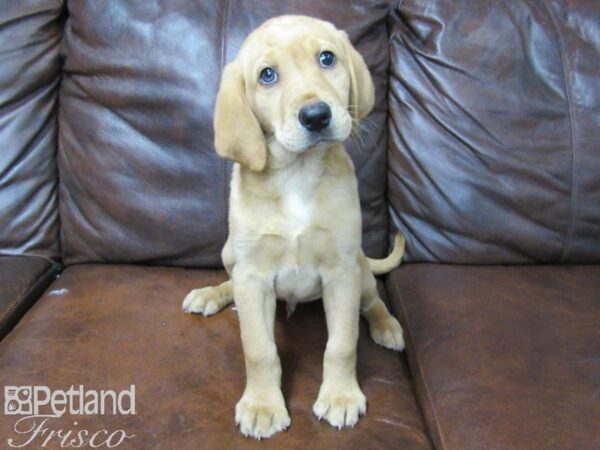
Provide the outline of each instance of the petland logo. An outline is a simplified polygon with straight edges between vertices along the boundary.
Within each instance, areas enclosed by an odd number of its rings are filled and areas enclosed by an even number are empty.
[[[119,392],[112,390],[87,390],[81,385],[76,387],[72,386],[67,390],[52,390],[46,386],[4,386],[4,415],[24,416],[15,421],[14,431],[19,437],[6,439],[8,446],[15,448],[25,448],[31,445],[44,448],[49,444],[59,444],[61,448],[102,447],[114,448],[136,436],[121,429],[110,431],[105,429],[89,430],[77,427],[77,419],[72,422],[74,429],[53,429],[52,420],[68,415],[75,416],[102,415],[135,415],[135,384]]]

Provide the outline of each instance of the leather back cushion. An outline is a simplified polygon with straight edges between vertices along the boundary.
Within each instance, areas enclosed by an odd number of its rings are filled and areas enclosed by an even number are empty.
[[[0,254],[19,255],[23,254],[47,257],[57,257],[59,253],[58,240],[58,228],[56,150],[57,103],[60,68],[59,50],[62,33],[61,19],[62,5],[61,0],[4,0],[0,7]]]
[[[287,13],[306,13],[330,20],[349,31],[373,72],[377,88],[377,107],[368,120],[369,133],[348,145],[359,175],[364,221],[364,242],[368,254],[385,254],[388,217],[385,199],[387,134],[386,130],[388,49],[385,24],[388,8],[385,2],[360,1],[252,2],[227,1],[203,2],[153,0],[142,2],[102,2],[81,0],[69,3],[69,16],[65,31],[65,63],[61,94],[59,150],[61,231],[63,257],[67,264],[82,262],[137,262],[208,267],[221,265],[220,252],[227,235],[228,185],[232,166],[216,157],[213,145],[212,115],[222,67],[234,57],[245,35],[269,17]]]
[[[390,143],[388,185],[393,221],[408,234],[408,260],[471,263],[600,262],[600,3],[577,1],[478,2],[449,0],[405,0],[393,12],[391,20]]]

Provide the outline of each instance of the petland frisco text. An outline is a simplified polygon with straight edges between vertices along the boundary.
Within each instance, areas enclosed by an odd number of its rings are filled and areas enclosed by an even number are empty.
[[[22,416],[15,423],[13,430],[19,436],[6,439],[7,444],[14,448],[24,448],[32,445],[43,448],[50,444],[59,444],[61,448],[103,447],[114,448],[136,436],[121,429],[111,431],[106,429],[91,430],[78,427],[78,420],[73,420],[71,429],[57,428],[54,421],[67,415],[78,416],[136,415],[135,398],[135,384],[126,389],[118,392],[112,390],[87,390],[83,385],[73,386],[66,390],[52,390],[46,386],[4,386],[5,406],[4,411],[5,415]]]

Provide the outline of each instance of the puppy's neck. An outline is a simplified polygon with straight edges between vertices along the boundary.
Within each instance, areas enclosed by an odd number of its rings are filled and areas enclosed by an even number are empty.
[[[306,150],[302,152],[293,152],[288,150],[276,141],[268,142],[269,154],[266,170],[268,172],[273,172],[289,170],[294,171],[311,163],[318,165],[323,159],[329,146],[320,146]]]
[[[267,165],[262,172],[254,172],[247,168],[239,166],[239,182],[246,192],[251,192],[257,197],[265,197],[277,200],[291,191],[301,190],[304,195],[310,195],[322,181],[324,174],[327,170],[327,155],[333,148],[341,144],[335,144],[327,146],[321,146],[309,149],[301,153],[290,152],[277,143],[271,143],[269,147],[269,156]]]

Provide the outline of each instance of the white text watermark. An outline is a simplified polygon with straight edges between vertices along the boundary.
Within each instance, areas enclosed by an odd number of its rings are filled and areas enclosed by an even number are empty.
[[[13,430],[17,436],[6,439],[7,444],[14,448],[25,448],[32,446],[44,448],[50,444],[59,444],[61,448],[81,448],[86,447],[97,448],[101,447],[114,448],[135,436],[122,429],[112,430],[103,429],[91,430],[79,427],[77,416],[124,416],[136,414],[135,385],[120,391],[87,389],[82,385],[72,386],[67,389],[51,389],[47,386],[4,386],[4,415],[9,416],[21,416],[15,423]],[[73,416],[72,426],[59,428],[53,421],[66,416]]]

